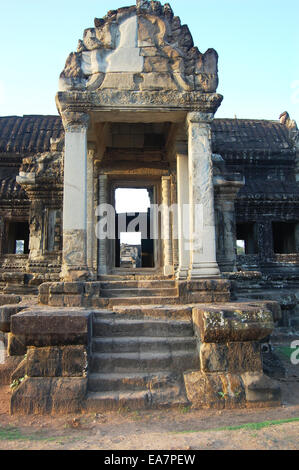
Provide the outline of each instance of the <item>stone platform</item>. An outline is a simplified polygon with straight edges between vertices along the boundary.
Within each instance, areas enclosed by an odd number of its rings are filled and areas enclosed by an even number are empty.
[[[39,300],[41,304],[58,307],[112,308],[119,305],[124,305],[131,306],[132,304],[159,305],[168,305],[198,303],[225,302],[230,300],[230,281],[223,279],[214,279],[190,281],[177,281],[173,279],[163,278],[159,280],[147,279],[146,277],[136,280],[110,280],[108,276],[105,281],[93,282],[72,282],[44,283],[39,288]]]
[[[273,329],[273,313],[277,314],[277,304],[273,302],[255,302],[177,305],[141,305],[133,302],[131,306],[119,305],[105,309],[38,306],[24,310],[11,316],[8,351],[11,356],[23,356],[23,361],[14,375],[14,380],[25,379],[14,389],[11,400],[11,413],[19,414],[117,410],[123,407],[133,409],[155,408],[163,406],[189,405],[195,408],[237,408],[280,405],[280,388],[263,373],[260,343],[270,335]]]

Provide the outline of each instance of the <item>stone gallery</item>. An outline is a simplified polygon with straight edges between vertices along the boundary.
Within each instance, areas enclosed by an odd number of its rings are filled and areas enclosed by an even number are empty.
[[[70,54],[60,77],[56,102],[59,116],[0,117],[0,331],[0,338],[5,347],[5,361],[0,367],[0,381],[12,384],[11,413],[59,413],[188,405],[199,408],[239,408],[280,405],[280,388],[265,372],[261,351],[276,327],[294,331],[299,327],[298,289],[299,283],[299,162],[297,125],[285,111],[277,121],[226,119],[213,118],[224,97],[216,93],[218,82],[218,54],[212,48],[203,53],[195,46],[188,27],[182,24],[169,5],[154,1],[137,0],[136,5],[108,12],[105,17],[94,21],[94,27],[86,29],[76,51]]]

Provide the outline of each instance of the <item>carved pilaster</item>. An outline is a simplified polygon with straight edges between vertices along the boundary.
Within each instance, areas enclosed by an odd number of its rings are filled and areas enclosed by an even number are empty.
[[[189,277],[193,279],[205,277],[214,277],[220,275],[216,257],[214,201],[213,174],[211,140],[211,131],[210,124],[213,118],[213,114],[209,113],[192,112],[188,114],[187,118],[188,132],[188,154],[189,188],[190,226],[190,262]]]
[[[108,239],[98,239],[98,251],[99,255],[98,264],[98,274],[103,275],[107,274],[108,269],[107,268],[107,255]],[[108,204],[108,175],[99,175],[99,205]]]
[[[89,271],[87,265],[87,129],[89,120],[89,116],[84,113],[64,112],[62,115],[63,123],[66,132],[65,137],[64,178],[63,232],[63,264],[61,276],[65,281],[72,281],[89,278]]]
[[[164,264],[164,275],[170,275],[174,273],[173,264],[173,245],[172,240],[171,219],[170,215],[171,197],[171,177],[162,177],[162,238],[163,242]]]

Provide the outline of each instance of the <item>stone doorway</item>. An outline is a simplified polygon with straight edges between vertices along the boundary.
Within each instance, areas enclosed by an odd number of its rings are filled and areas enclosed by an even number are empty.
[[[115,245],[114,268],[123,271],[131,271],[151,269],[155,269],[157,265],[156,260],[156,245],[155,241],[152,237],[153,222],[152,211],[152,206],[155,201],[155,191],[154,186],[129,186],[117,185],[114,189],[115,225]]]

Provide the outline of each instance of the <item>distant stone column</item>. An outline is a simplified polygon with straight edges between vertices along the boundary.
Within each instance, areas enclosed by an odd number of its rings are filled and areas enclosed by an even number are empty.
[[[169,176],[165,177],[162,177],[162,223],[161,232],[163,244],[164,262],[164,275],[171,275],[174,273],[173,264],[173,250],[172,235],[171,222],[170,211],[169,209],[171,205],[171,180]]]
[[[213,115],[204,113],[192,112],[187,115],[188,133],[188,159],[189,181],[190,226],[190,261],[189,278],[194,279],[201,278],[218,277],[220,273],[216,259],[215,226],[214,201],[213,174],[211,140],[211,132],[210,123],[213,119]]]
[[[177,192],[178,214],[178,242],[179,262],[179,266],[177,274],[178,279],[186,279],[188,276],[190,262],[189,235],[189,184],[188,165],[188,160],[187,147],[186,152],[177,154]]]
[[[89,271],[87,265],[87,131],[89,119],[88,115],[83,113],[64,112],[62,116],[63,123],[65,130],[64,182],[63,221],[63,260],[61,276],[64,281],[72,281],[88,279],[89,275]]]
[[[98,274],[103,275],[107,274],[108,270],[107,263],[107,255],[108,239],[98,239],[98,254],[99,252],[98,261]],[[99,205],[108,204],[108,175],[99,175]]]
[[[236,241],[236,228],[235,205],[236,196],[238,192],[243,185],[243,181],[227,181],[221,178],[216,178],[215,189],[215,206],[216,214],[218,214],[217,247],[217,260],[222,272],[232,272],[236,271],[236,256],[237,252]]]
[[[4,254],[4,217],[2,216],[0,216],[0,255]]]

